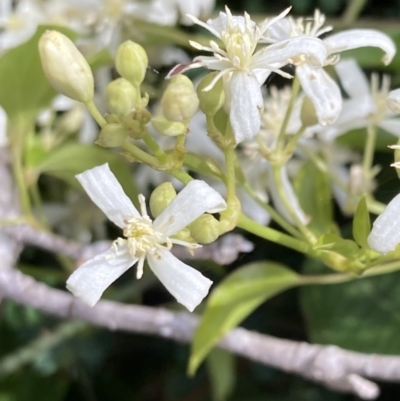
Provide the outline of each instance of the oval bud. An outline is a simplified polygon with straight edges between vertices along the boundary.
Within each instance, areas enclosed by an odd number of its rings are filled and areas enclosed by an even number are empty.
[[[195,90],[193,84],[189,78],[183,75],[177,75],[172,77],[165,91],[161,100],[161,103],[163,114],[167,120],[177,122],[182,122],[190,120],[196,112],[199,106],[199,100]]]
[[[148,64],[148,58],[146,52],[143,47],[136,43],[129,40],[124,42],[118,47],[116,55],[115,64],[117,70],[119,74],[130,82],[137,87],[143,82]]]
[[[134,109],[136,104],[138,100],[138,92],[136,88],[127,80],[123,78],[119,78],[111,82],[107,85],[106,92],[106,98],[108,107],[111,113],[123,116],[127,115]]]
[[[111,123],[102,128],[100,133],[99,138],[95,143],[103,147],[108,148],[117,147],[121,146],[127,137],[127,132],[125,128],[121,124],[115,123]]]
[[[223,79],[221,78],[215,83],[211,89],[207,90],[212,81],[219,72],[214,72],[207,75],[202,79],[197,88],[197,94],[199,98],[199,106],[203,113],[209,116],[214,116],[218,111],[224,105],[225,99],[225,95],[223,83]]]
[[[150,197],[149,204],[152,215],[156,218],[161,214],[172,201],[176,196],[176,192],[171,182],[166,182],[155,188]]]
[[[175,136],[182,135],[187,133],[187,128],[185,124],[178,122],[173,122],[166,120],[164,116],[160,115],[155,117],[154,117],[151,121],[154,128],[159,132],[164,135],[169,136]]]
[[[39,41],[39,51],[44,72],[51,85],[59,92],[75,100],[85,103],[91,100],[94,94],[94,81],[92,72],[89,65],[86,60],[69,38],[59,32],[47,30],[41,37]]]
[[[193,239],[198,243],[204,244],[208,244],[216,240],[219,236],[219,221],[214,217],[210,214],[204,214],[194,221],[190,226],[190,233]]]

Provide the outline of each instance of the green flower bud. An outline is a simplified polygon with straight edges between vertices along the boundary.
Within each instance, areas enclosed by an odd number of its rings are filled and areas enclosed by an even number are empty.
[[[197,94],[199,98],[200,104],[199,104],[201,111],[205,114],[209,116],[214,116],[217,112],[223,105],[225,101],[225,95],[223,83],[223,79],[221,78],[215,83],[212,89],[206,91],[203,89],[207,88],[218,73],[217,71],[207,75],[202,79],[197,88]]]
[[[302,125],[306,127],[311,126],[312,126],[318,123],[318,119],[316,113],[316,111],[314,105],[309,97],[305,97],[302,104],[300,117],[301,119]]]
[[[166,120],[164,116],[160,115],[155,117],[154,117],[151,121],[154,128],[159,132],[164,135],[169,136],[176,136],[184,134],[186,134],[187,130],[187,126],[185,124],[178,122],[173,122]]]
[[[210,214],[204,214],[194,221],[190,226],[190,233],[193,239],[198,243],[204,244],[208,244],[216,240],[219,236],[219,221],[214,217]]]
[[[96,142],[97,145],[107,148],[109,148],[121,146],[127,137],[127,133],[125,128],[121,124],[113,123],[112,124],[108,124],[104,127],[102,129],[100,133],[99,138]]]
[[[164,116],[168,120],[176,122],[182,122],[190,120],[196,112],[199,106],[199,100],[195,90],[193,84],[189,78],[183,75],[177,75],[172,77],[165,91],[161,100],[161,104]]]
[[[157,187],[152,193],[150,197],[149,203],[150,209],[152,214],[155,218],[161,214],[172,201],[176,196],[176,192],[171,182],[165,182]]]
[[[59,32],[47,30],[41,37],[39,41],[39,51],[44,72],[51,85],[59,92],[75,100],[85,103],[91,100],[94,94],[94,81],[92,72],[89,65],[86,60],[69,38]]]
[[[136,43],[129,40],[124,42],[118,47],[115,61],[115,65],[118,72],[121,76],[131,82],[134,86],[138,87],[143,82],[148,64],[148,58],[146,52],[143,47]]]
[[[125,116],[129,114],[135,107],[138,100],[138,93],[136,88],[127,80],[123,78],[118,79],[113,81],[108,84],[106,90],[106,98],[109,110],[114,114]]]

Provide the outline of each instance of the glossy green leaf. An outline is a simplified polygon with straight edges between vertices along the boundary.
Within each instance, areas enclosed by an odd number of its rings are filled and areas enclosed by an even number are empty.
[[[34,36],[27,42],[19,46],[8,51],[4,56],[0,58],[0,80],[1,84],[0,99],[0,104],[5,110],[10,119],[23,118],[33,119],[39,111],[48,105],[56,93],[47,80],[43,72],[38,50],[38,42],[42,34],[45,30],[52,29],[58,30],[73,40],[78,36],[68,29],[57,26],[39,26]]]
[[[367,238],[371,230],[371,226],[369,213],[367,205],[366,197],[364,195],[360,200],[355,213],[353,221],[353,236],[356,241],[360,246],[364,248],[369,248]]]
[[[211,349],[224,335],[239,324],[261,304],[275,295],[287,289],[300,284],[300,278],[296,273],[284,266],[273,262],[252,263],[237,270],[227,277],[212,293],[201,321],[195,333],[189,364],[189,371],[192,375]]]
[[[344,348],[361,352],[369,353],[400,354],[400,343],[397,338],[400,330],[400,292],[398,288],[398,283],[400,279],[400,272],[381,276],[361,279],[343,284],[303,287],[300,292],[302,308],[308,325],[309,340],[314,343],[337,345]],[[320,262],[309,260],[305,267],[305,273],[319,273],[323,267]]]
[[[299,200],[301,206],[304,211],[311,219],[311,220],[307,227],[317,236],[326,234],[332,231],[332,222],[333,218],[332,203],[332,197],[327,176],[314,166],[313,161],[308,161],[301,167],[296,176],[294,183],[294,188]]]
[[[232,392],[235,384],[236,375],[235,372],[235,357],[233,354],[221,349],[215,348],[217,349],[212,350],[208,356],[206,361],[212,387],[213,399],[215,401],[225,401]]]

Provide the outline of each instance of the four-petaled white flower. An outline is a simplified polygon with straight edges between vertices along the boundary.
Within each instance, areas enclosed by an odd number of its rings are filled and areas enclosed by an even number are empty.
[[[199,56],[194,59],[192,64],[184,66],[180,65],[174,68],[169,74],[170,76],[188,69],[203,67],[220,72],[205,90],[210,90],[220,78],[224,77],[226,100],[226,107],[229,112],[230,120],[237,144],[253,137],[259,132],[261,122],[260,113],[263,107],[263,100],[260,87],[271,72],[275,72],[285,77],[291,78],[292,76],[278,69],[289,63],[291,59],[301,56],[307,59],[308,63],[316,67],[322,66],[325,62],[327,54],[326,48],[320,39],[309,37],[302,37],[284,40],[265,47],[256,52],[257,45],[263,42],[263,37],[269,28],[291,10],[286,10],[278,16],[270,20],[266,20],[258,25],[245,12],[244,17],[238,16],[233,16],[227,7],[225,12],[221,12],[218,18],[209,20],[205,23],[192,16],[189,16],[195,23],[205,28],[223,42],[225,49],[221,49],[215,41],[210,41],[209,48],[191,40],[190,44],[198,50],[211,52],[214,56]]]
[[[314,65],[310,65],[304,57],[296,57],[290,62],[296,66],[296,74],[300,81],[304,91],[314,104],[320,125],[329,125],[334,123],[340,114],[342,107],[342,99],[339,87],[331,77],[321,68],[314,68]],[[379,47],[386,53],[383,59],[385,65],[389,64],[396,52],[396,46],[390,37],[383,33],[376,30],[366,29],[351,29],[324,37],[322,41],[326,47],[328,57],[324,65],[335,64],[338,60],[338,53],[348,50],[363,47]],[[316,10],[313,19],[297,18],[299,19],[286,18],[282,19],[268,29],[263,40],[277,43],[288,38],[299,37],[319,37],[333,29],[329,26],[324,27],[325,16]]]
[[[105,289],[133,265],[138,263],[137,278],[141,277],[146,259],[152,271],[174,297],[191,312],[207,294],[212,282],[196,270],[177,259],[170,251],[174,243],[193,249],[200,245],[181,241],[173,236],[206,212],[213,213],[220,212],[226,208],[226,203],[219,194],[203,181],[193,180],[183,189],[162,213],[153,221],[148,217],[144,196],[139,196],[141,209],[140,213],[125,194],[117,180],[110,170],[107,163],[80,174],[77,178],[93,202],[106,214],[109,219],[123,230],[124,238],[118,238],[111,248],[89,260],[77,269],[67,281],[67,287],[72,293],[90,306],[95,306]]]

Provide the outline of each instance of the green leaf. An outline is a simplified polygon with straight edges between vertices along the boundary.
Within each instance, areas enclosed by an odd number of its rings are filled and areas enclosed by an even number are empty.
[[[232,392],[235,384],[235,357],[233,354],[218,348],[211,351],[206,360],[212,387],[213,399],[215,401],[225,401]]]
[[[308,161],[301,167],[296,176],[294,183],[294,188],[302,208],[307,215],[311,217],[311,220],[307,227],[317,236],[322,235],[333,231],[333,224],[332,197],[327,176],[314,166],[313,161]]]
[[[239,324],[261,304],[278,293],[301,283],[301,278],[294,272],[281,264],[270,262],[249,264],[237,270],[228,276],[212,293],[201,321],[195,333],[189,364],[189,373],[194,374],[200,364],[215,344],[228,332]]]
[[[136,203],[138,192],[134,184],[133,178],[127,163],[108,150],[95,146],[76,143],[68,143],[47,154],[47,157],[42,160],[36,167],[37,176],[42,173],[48,174],[66,181],[71,185],[80,188],[79,182],[75,179],[75,175],[92,168],[105,163],[109,163],[111,169],[118,179],[127,195]]]
[[[400,292],[397,287],[400,279],[400,272],[381,276],[361,279],[343,284],[303,287],[300,292],[302,308],[308,324],[309,338],[311,342],[323,344],[333,344],[351,350],[368,353],[400,354],[400,343],[397,336],[400,329]],[[305,273],[319,273],[323,267],[320,262],[311,259],[305,266]]]
[[[49,29],[58,30],[73,40],[77,38],[77,34],[66,28],[51,26],[39,26],[35,34],[30,40],[23,44],[8,51],[0,60],[0,80],[1,84],[0,99],[0,104],[5,110],[9,118],[13,120],[22,116],[26,118],[34,119],[38,112],[49,104],[56,92],[48,82],[43,72],[40,58],[38,50],[38,42],[43,32]]]
[[[368,241],[367,243],[367,238],[371,230],[371,226],[369,213],[367,205],[366,196],[364,195],[360,200],[355,213],[353,221],[353,236],[357,243],[363,248],[369,248]]]

